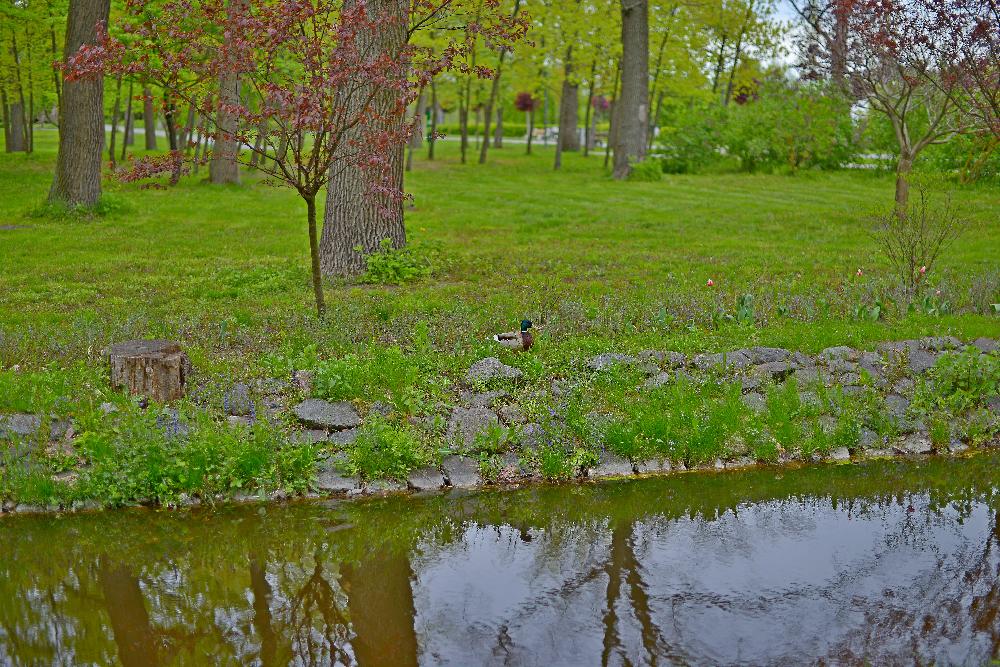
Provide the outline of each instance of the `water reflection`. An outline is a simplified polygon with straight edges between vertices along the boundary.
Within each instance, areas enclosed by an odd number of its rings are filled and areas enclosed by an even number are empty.
[[[794,664],[805,662],[899,664],[982,664],[1000,656],[1000,505],[996,454],[973,459],[711,475],[423,498],[229,509],[184,515],[141,511],[61,518],[7,518],[0,525],[0,664],[31,665],[64,664],[180,665],[188,664],[501,665]]]

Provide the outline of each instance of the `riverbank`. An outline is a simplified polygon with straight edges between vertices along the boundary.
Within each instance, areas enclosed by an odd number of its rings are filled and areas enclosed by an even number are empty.
[[[964,341],[945,336],[882,343],[867,351],[844,346],[827,348],[814,355],[770,346],[691,355],[670,351],[610,352],[576,360],[571,371],[549,379],[532,372],[529,356],[486,357],[474,363],[435,405],[409,406],[403,401],[332,400],[331,375],[343,386],[352,386],[346,370],[320,361],[280,377],[226,385],[203,375],[182,402],[169,406],[146,405],[108,390],[97,373],[87,379],[97,387],[89,403],[67,397],[49,401],[52,412],[0,414],[0,442],[4,446],[0,478],[3,513],[63,512],[140,504],[170,507],[308,497],[343,497],[659,474],[826,461],[841,463],[876,458],[961,454],[1000,445],[1000,354],[994,338]],[[6,371],[6,386],[36,396],[44,375]]]

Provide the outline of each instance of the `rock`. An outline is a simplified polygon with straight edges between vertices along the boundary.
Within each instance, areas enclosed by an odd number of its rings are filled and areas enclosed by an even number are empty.
[[[588,470],[588,476],[595,479],[602,478],[626,476],[634,474],[634,470],[631,462],[608,451],[602,451],[598,464]]]
[[[866,389],[864,387],[854,384],[847,384],[841,388],[841,393],[846,396],[854,395],[863,393]]]
[[[312,393],[314,374],[312,371],[306,370],[298,370],[293,372],[292,377],[293,386],[299,390],[304,394],[308,396]]]
[[[1000,350],[1000,344],[994,339],[983,337],[981,337],[974,340],[971,344],[982,353],[985,354],[991,353]]]
[[[901,378],[893,383],[891,388],[893,393],[903,395],[911,393],[915,386],[915,384],[913,380],[909,378]]]
[[[618,353],[604,353],[596,356],[587,361],[586,365],[589,370],[594,371],[604,371],[620,365],[635,365],[640,362],[637,358],[629,355]]]
[[[782,348],[768,347],[754,347],[747,350],[751,364],[758,366],[766,364],[788,361],[792,355],[790,351]]]
[[[882,357],[876,353],[868,352],[861,353],[858,363],[858,367],[862,370],[866,372],[874,378],[882,377],[884,367],[884,363]]]
[[[767,405],[765,397],[758,393],[750,393],[742,395],[741,399],[746,406],[752,411],[756,413],[764,413],[767,409]]]
[[[756,374],[752,375],[744,376],[741,379],[741,393],[747,393],[758,390],[762,386],[762,381],[760,376]]]
[[[37,415],[20,413],[5,415],[0,415],[0,439],[5,439],[9,440],[18,439],[26,439],[35,436],[41,428],[41,419]]]
[[[509,404],[502,407],[499,411],[499,417],[504,423],[512,426],[524,424],[527,419],[519,406],[515,404]]]
[[[907,361],[911,372],[915,374],[921,374],[933,367],[936,361],[937,357],[933,354],[925,350],[920,349],[910,353]]]
[[[838,421],[835,417],[828,415],[821,415],[818,420],[820,427],[824,433],[829,434],[833,433],[836,429]]]
[[[920,342],[917,340],[905,340],[899,341],[881,343],[877,346],[877,350],[890,357],[904,357],[920,349]]]
[[[314,487],[321,492],[330,493],[345,493],[360,488],[360,480],[356,477],[344,475],[335,465],[328,463],[318,470],[316,480]]]
[[[407,485],[394,480],[382,479],[372,480],[365,483],[364,488],[365,492],[372,494],[382,494],[403,492],[407,490]]]
[[[991,412],[996,415],[1000,415],[1000,395],[999,395],[988,398],[985,403],[985,407]]]
[[[832,461],[850,461],[850,453],[847,447],[839,447],[832,450],[828,455],[828,459]]]
[[[503,363],[496,357],[488,357],[475,362],[468,370],[466,374],[466,382],[470,384],[475,384],[480,383],[484,384],[497,379],[517,379],[523,377],[523,372],[519,369],[507,365]]]
[[[690,377],[686,371],[682,369],[660,372],[647,379],[643,385],[644,388],[651,389],[664,386]]]
[[[925,350],[936,351],[956,350],[962,348],[962,342],[954,336],[937,336],[933,337],[927,337],[920,339],[920,347]]]
[[[290,438],[291,442],[299,444],[311,444],[328,441],[329,437],[328,432],[323,429],[306,429],[306,430],[294,432]]]
[[[230,426],[235,427],[249,427],[253,424],[249,417],[241,416],[227,416],[227,422]]]
[[[521,448],[525,450],[535,450],[542,446],[545,440],[545,430],[540,424],[534,423],[527,423],[519,431]]]
[[[347,429],[330,433],[327,439],[330,443],[341,446],[353,444],[357,438],[360,430],[356,428],[352,429]]]
[[[498,482],[513,483],[527,477],[530,477],[532,473],[521,462],[518,456],[512,452],[507,452],[502,456],[501,463],[501,468],[497,480]]]
[[[320,399],[306,399],[294,407],[293,412],[300,421],[310,426],[327,429],[342,430],[353,428],[361,425],[361,419],[351,403],[343,401],[333,403]]]
[[[906,454],[927,454],[933,452],[933,446],[927,434],[917,432],[906,435],[897,442],[896,449]]]
[[[451,442],[458,441],[466,447],[472,447],[477,435],[493,426],[499,425],[499,420],[497,414],[487,408],[479,407],[466,408],[456,407],[453,411],[449,420],[447,432],[447,439]]]
[[[753,457],[744,455],[732,458],[724,462],[725,469],[742,469],[755,466],[757,465],[757,461]]]
[[[75,434],[74,426],[71,419],[64,418],[62,419],[53,419],[50,423],[49,437],[50,441],[68,440],[73,438]]]
[[[436,490],[444,486],[446,482],[444,476],[438,468],[433,466],[426,466],[421,468],[411,471],[407,478],[407,483],[410,488],[419,491],[423,491]]]
[[[225,394],[223,398],[223,405],[225,414],[236,416],[246,415],[250,414],[253,406],[249,387],[243,383],[236,383]]]
[[[764,376],[768,376],[779,382],[790,376],[796,369],[789,361],[772,361],[756,365],[754,368],[755,373]]]
[[[129,394],[147,397],[151,400],[163,403],[175,400],[183,397],[187,378],[191,371],[190,361],[177,343],[165,340],[133,340],[110,346],[105,352],[110,368],[110,380],[113,388],[126,390]]]
[[[837,346],[827,348],[821,351],[816,357],[828,364],[835,361],[840,361],[855,362],[859,359],[860,355],[859,351],[848,346]]]
[[[887,411],[890,417],[894,418],[897,422],[902,422],[906,420],[906,413],[909,407],[910,401],[901,395],[895,394],[891,394],[885,397],[885,402]]]
[[[969,446],[965,444],[956,438],[952,438],[949,444],[949,452],[954,454],[958,454],[969,450]]]
[[[489,408],[497,401],[507,398],[510,393],[500,390],[472,394],[470,398],[470,406],[477,407]]]
[[[860,433],[859,446],[866,450],[882,444],[881,439],[877,433],[868,428],[862,427]]]
[[[666,459],[658,459],[654,458],[636,463],[634,467],[638,474],[653,474],[670,472],[672,468],[670,461]]]
[[[795,351],[791,356],[790,361],[796,368],[801,368],[816,365],[814,360],[807,355],[799,351]]]
[[[383,401],[374,401],[369,408],[369,413],[385,417],[390,417],[393,413],[393,406]]]
[[[637,355],[640,360],[649,362],[650,361],[660,364],[669,368],[675,368],[684,366],[687,362],[687,358],[685,354],[679,352],[673,351],[644,350]]]
[[[478,470],[478,466],[474,460],[470,458],[462,456],[453,455],[444,458],[442,462],[442,467],[444,471],[444,477],[449,485],[456,488],[472,488],[478,486],[481,482]]]
[[[749,355],[746,350],[736,350],[730,352],[710,354],[700,354],[694,357],[692,363],[695,367],[704,372],[715,369],[728,370],[737,370],[745,368],[751,365],[751,360]]]

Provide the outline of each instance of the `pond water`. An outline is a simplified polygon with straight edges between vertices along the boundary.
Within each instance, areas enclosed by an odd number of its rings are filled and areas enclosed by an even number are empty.
[[[345,502],[314,502],[173,512],[134,510],[62,517],[10,517],[0,520],[0,664],[158,664],[555,665],[732,664],[989,664],[1000,652],[1000,453],[964,459],[689,474],[663,478]]]

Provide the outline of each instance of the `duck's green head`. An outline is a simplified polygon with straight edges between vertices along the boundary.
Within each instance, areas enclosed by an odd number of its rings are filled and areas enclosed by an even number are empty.
[[[521,332],[525,332],[529,329],[532,328],[533,324],[530,320],[524,318],[521,322]]]

